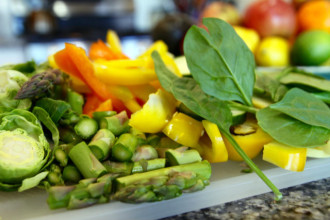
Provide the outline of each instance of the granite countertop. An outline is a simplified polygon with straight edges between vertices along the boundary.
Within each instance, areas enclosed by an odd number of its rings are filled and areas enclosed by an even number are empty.
[[[257,219],[276,219],[280,220],[299,219],[308,219],[323,220],[330,219],[330,178],[320,180],[280,190],[284,196],[281,202],[274,202],[272,193],[268,193],[232,202],[227,203],[204,209],[162,219],[163,220],[202,220],[206,219],[210,220],[215,219],[230,219],[239,220],[244,219],[248,220]]]

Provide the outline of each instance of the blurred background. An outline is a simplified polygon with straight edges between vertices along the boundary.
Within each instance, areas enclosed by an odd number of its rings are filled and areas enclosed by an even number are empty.
[[[295,10],[293,20],[282,15],[285,24],[291,24],[294,19],[294,25],[287,27],[281,27],[281,33],[269,33],[265,35],[255,28],[244,23],[247,9],[255,0],[224,0],[220,1],[204,0],[0,0],[0,7],[0,60],[0,64],[28,61],[32,59],[39,63],[47,60],[47,56],[64,47],[64,42],[73,42],[87,49],[90,43],[99,39],[104,40],[108,29],[115,30],[120,38],[124,52],[130,57],[135,57],[155,40],[160,39],[165,40],[171,52],[176,56],[182,54],[182,40],[185,33],[192,24],[200,24],[201,17],[220,17],[233,25],[245,28],[243,32],[248,28],[256,32],[257,39],[253,39],[253,35],[245,34],[250,39],[251,43],[257,45],[268,35],[281,37],[291,45],[297,35],[296,17],[297,19],[299,7],[307,0],[263,0],[275,3],[284,2]],[[328,16],[326,23],[330,27],[329,0],[325,9],[325,16]],[[207,7],[214,2],[226,5],[215,5]],[[290,14],[284,6],[283,13]],[[255,53],[255,46],[251,49]],[[263,16],[257,19],[264,20]]]

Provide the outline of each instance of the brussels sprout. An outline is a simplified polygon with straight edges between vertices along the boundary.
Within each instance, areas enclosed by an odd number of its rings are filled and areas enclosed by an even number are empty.
[[[14,99],[14,98],[21,87],[29,78],[22,73],[14,70],[0,70],[0,113],[12,110],[17,108],[20,109],[28,109],[31,107],[31,103],[32,103],[30,99],[26,99],[18,100]]]
[[[24,183],[23,189],[28,189],[38,185],[42,178],[42,177],[34,178],[49,164],[50,156],[50,147],[44,134],[40,123],[34,114],[26,110],[20,109],[16,109],[9,112],[0,114],[0,190],[8,191],[20,189]]]

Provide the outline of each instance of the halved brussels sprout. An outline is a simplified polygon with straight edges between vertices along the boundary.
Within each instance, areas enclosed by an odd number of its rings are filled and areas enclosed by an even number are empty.
[[[44,134],[40,123],[34,114],[26,110],[16,109],[9,112],[0,114],[0,190],[10,191],[13,190],[19,190],[25,180],[30,179],[30,181],[26,181],[28,185],[24,184],[24,189],[28,189],[38,185],[41,179],[36,177],[33,182],[31,179],[39,174],[48,164],[50,156],[50,147]]]

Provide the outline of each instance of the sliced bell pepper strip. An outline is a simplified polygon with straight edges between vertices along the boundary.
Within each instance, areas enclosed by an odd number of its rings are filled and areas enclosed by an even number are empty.
[[[189,147],[193,147],[197,146],[200,138],[203,134],[204,129],[202,123],[189,116],[185,114],[180,112],[176,112],[173,116],[171,120],[167,123],[163,130],[163,133],[170,138],[176,142]]]
[[[121,42],[119,38],[119,37],[116,32],[112,30],[108,30],[106,36],[106,40],[108,44],[109,44],[113,51],[117,53],[121,53],[122,51]]]
[[[253,131],[246,134],[232,134],[232,136],[249,158],[253,159],[254,158],[262,151],[264,145],[272,141],[273,139],[259,127],[255,119],[253,118],[247,118],[247,120],[242,124],[244,125],[239,125],[239,126],[251,128],[254,130]],[[225,137],[224,139],[228,153],[228,157],[230,160],[239,161],[243,161],[242,157],[240,156],[234,148]]]
[[[157,51],[161,54],[163,53],[167,53],[168,52],[168,48],[166,44],[163,41],[159,40],[157,41],[155,41],[145,52],[141,54],[138,58],[147,57],[151,57],[152,52],[156,50]]]
[[[93,42],[90,47],[89,50],[89,57],[91,60],[102,59],[109,60],[118,58],[116,56],[104,42],[100,40],[96,41],[98,42]]]
[[[109,99],[105,101],[99,104],[99,105],[95,110],[94,112],[103,111],[112,111],[113,109],[112,105],[112,101],[113,100]]]
[[[123,86],[113,85],[115,86],[108,86],[109,91],[124,103],[124,104],[129,111],[133,113],[141,109],[142,108],[140,104],[136,101],[135,97],[133,94],[127,87]]]
[[[113,104],[114,110],[115,108],[118,112],[126,108],[125,107],[122,102],[109,92],[107,86],[100,80],[95,76],[93,64],[91,62],[83,49],[72,44],[66,43],[65,45],[65,49],[70,59],[75,65],[79,72],[81,77],[83,80],[93,91],[102,101],[104,101],[108,99],[111,99]]]
[[[263,160],[264,160],[282,168],[287,170],[299,172],[304,170],[305,165],[306,161],[306,153],[307,149],[305,148],[301,148],[289,146],[276,142],[273,142],[269,143],[264,146],[263,155]]]
[[[148,99],[150,94],[154,93],[158,90],[157,89],[149,84],[141,84],[143,85],[139,85],[127,86],[127,87],[133,94],[134,96],[138,98],[144,102],[146,102]]]
[[[145,84],[157,79],[157,76],[154,69],[146,68],[113,68],[98,62],[99,61],[95,61],[94,63],[95,73],[97,77],[99,79],[107,84],[112,85],[138,85]]]
[[[75,65],[70,58],[70,57],[66,49],[62,49],[54,54],[54,59],[57,66],[64,72],[70,75],[83,80],[79,71]]]
[[[174,97],[170,94],[163,90],[158,90],[155,94],[150,94],[149,99],[143,106],[142,109],[132,114],[129,123],[129,125],[143,132],[150,133],[157,133],[161,131],[166,125],[174,113],[176,108],[176,101]]]
[[[207,160],[211,163],[224,162],[228,160],[228,153],[222,136],[217,125],[207,120],[203,120],[202,123],[204,128],[206,132],[200,139],[199,142],[199,147],[200,145],[202,151],[201,154],[203,158]]]
[[[83,109],[83,114],[92,115],[92,114],[95,110],[102,102],[95,94],[88,94],[84,97],[86,97],[86,99]]]

